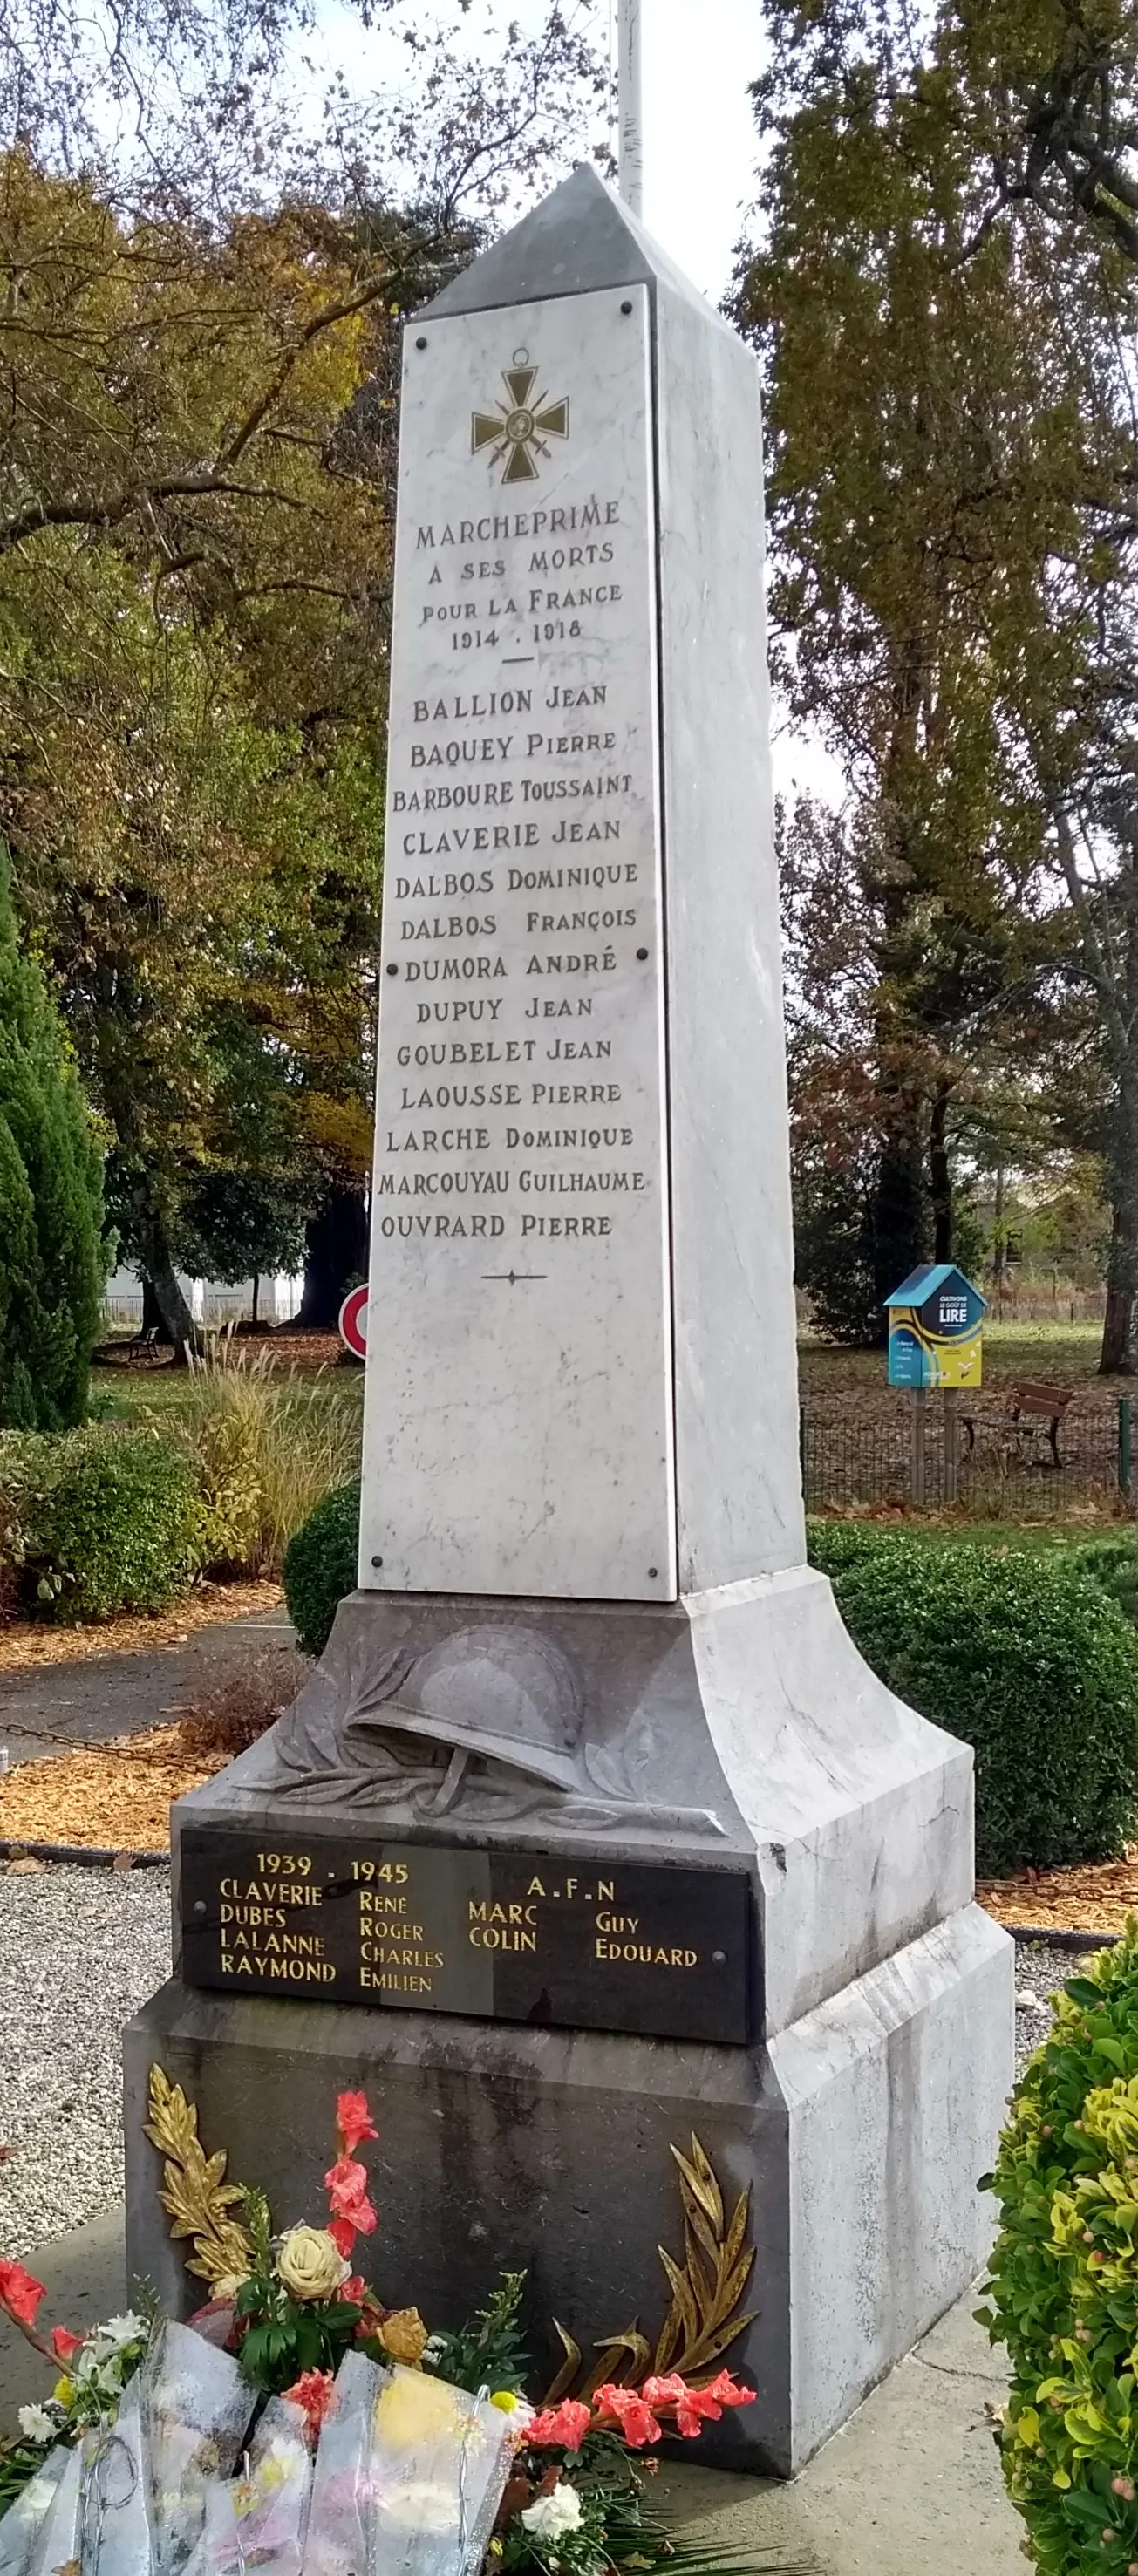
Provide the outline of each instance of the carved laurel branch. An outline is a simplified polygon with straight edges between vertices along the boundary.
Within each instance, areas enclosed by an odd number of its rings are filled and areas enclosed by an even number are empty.
[[[186,2268],[215,2291],[220,2282],[247,2276],[252,2259],[252,2243],[244,2228],[228,2213],[244,2198],[240,2188],[224,2181],[228,2157],[223,2149],[207,2158],[197,2133],[197,2110],[178,2085],[173,2085],[157,2063],[150,2070],[148,2103],[149,2117],[143,2133],[165,2158],[160,2199],[169,2217],[172,2237],[193,2239],[193,2253],[186,2255]]]
[[[710,2375],[710,2367],[744,2331],[756,2312],[737,2313],[754,2263],[755,2248],[746,2244],[750,2205],[750,2186],[740,2195],[728,2223],[721,2190],[707,2153],[693,2132],[690,2160],[673,2144],[670,2149],[678,2169],[684,2220],[684,2262],[682,2268],[662,2246],[657,2249],[671,2292],[671,2302],[654,2350],[635,2318],[625,2329],[598,2339],[594,2346],[599,2361],[577,2388],[583,2364],[582,2349],[556,2318],[552,2321],[567,2358],[542,2401],[550,2407],[573,2391],[588,2399],[603,2382],[637,2386],[650,2371]]]

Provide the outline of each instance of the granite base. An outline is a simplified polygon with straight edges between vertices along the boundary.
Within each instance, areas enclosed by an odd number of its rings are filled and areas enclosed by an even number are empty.
[[[585,2352],[635,2320],[654,2338],[668,2303],[657,2247],[683,2255],[673,2144],[686,2151],[695,2130],[716,2168],[728,2206],[749,2186],[756,2262],[747,2298],[755,2317],[727,2357],[754,2380],[758,2403],[709,2429],[702,2455],[716,2465],[792,2475],[971,2280],[985,2250],[991,2215],[974,2186],[992,2156],[1012,2068],[1012,1943],[981,1911],[966,1907],[754,2051],[209,1995],[169,1983],[125,2032],[129,2270],[183,2316],[199,2301],[160,2206],[161,2161],[143,2136],[149,2072],[156,2061],[196,2104],[206,2150],[227,2150],[230,2177],[264,2187],[282,2224],[320,2210],[335,2090],[365,2084],[381,2133],[369,2156],[380,2214],[379,2232],[361,2245],[362,2265],[391,2305],[417,2304],[430,2323],[455,2323],[484,2299],[499,2269],[527,2267],[529,2330],[537,2382],[560,2366],[556,2317]]]

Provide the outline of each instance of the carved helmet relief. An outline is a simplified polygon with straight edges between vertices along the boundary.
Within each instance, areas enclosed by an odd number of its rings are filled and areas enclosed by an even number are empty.
[[[529,1777],[570,1792],[581,1786],[575,1757],[583,1725],[585,1689],[571,1658],[537,1630],[519,1623],[491,1623],[459,1629],[409,1664],[401,1657],[391,1677],[391,1695],[373,1703],[372,1724],[451,1749],[456,1789],[460,1770],[471,1756],[505,1764]]]

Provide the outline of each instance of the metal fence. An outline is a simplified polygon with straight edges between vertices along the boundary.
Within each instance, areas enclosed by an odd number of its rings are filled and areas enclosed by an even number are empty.
[[[910,1404],[899,1404],[894,1419],[862,1422],[826,1419],[803,1407],[800,1414],[800,1452],[807,1509],[879,1506],[938,1511],[955,1502],[973,1513],[1020,1521],[1048,1518],[1079,1510],[1123,1510],[1138,1503],[1138,1461],[1131,1472],[1131,1399],[1122,1399],[1115,1408],[1071,1409],[1057,1427],[1054,1451],[1047,1421],[1038,1417],[1013,1424],[1000,1400],[972,1405],[957,1421],[955,1475],[942,1405],[932,1396],[925,1405],[921,1461],[917,1454]]]

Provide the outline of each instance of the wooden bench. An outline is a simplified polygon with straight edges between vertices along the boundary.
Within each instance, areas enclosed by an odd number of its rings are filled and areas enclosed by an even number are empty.
[[[1063,1464],[1058,1444],[1060,1426],[1076,1392],[1075,1386],[1058,1386],[1036,1381],[1024,1381],[1011,1388],[1004,1399],[1003,1421],[1024,1443],[1031,1442],[1045,1421],[1054,1465],[1060,1469]],[[975,1448],[975,1419],[964,1417],[970,1450]]]
[[[155,1324],[140,1328],[131,1338],[126,1345],[127,1357],[142,1357],[157,1358],[159,1354],[159,1337],[162,1326]]]

